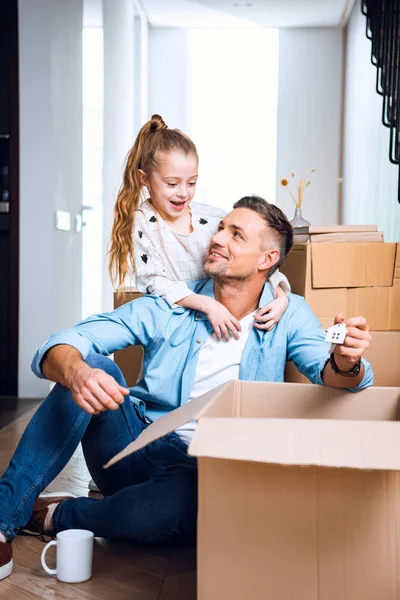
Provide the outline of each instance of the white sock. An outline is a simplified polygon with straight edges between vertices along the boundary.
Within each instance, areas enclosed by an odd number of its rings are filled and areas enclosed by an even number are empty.
[[[59,503],[53,503],[48,506],[46,517],[45,516],[44,529],[46,531],[51,531],[52,529],[52,518],[55,510]]]
[[[5,543],[8,541],[4,534],[1,531],[0,533],[0,542]]]

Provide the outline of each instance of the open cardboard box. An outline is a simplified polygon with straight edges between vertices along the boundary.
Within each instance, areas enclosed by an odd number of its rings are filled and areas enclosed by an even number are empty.
[[[138,439],[113,460],[118,460],[194,418],[199,422],[188,453],[198,458],[199,474],[198,556],[198,600],[364,600],[393,600],[400,597],[400,426],[399,420],[400,389],[372,387],[355,394],[322,386],[299,384],[231,381],[168,414],[148,427]]]

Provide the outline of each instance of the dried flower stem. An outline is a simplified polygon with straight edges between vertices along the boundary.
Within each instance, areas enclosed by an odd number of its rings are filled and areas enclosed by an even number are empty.
[[[298,188],[298,204],[296,207],[296,208],[300,208],[302,205],[303,198],[304,184],[304,179],[301,179]]]
[[[298,204],[292,192],[289,187],[290,186],[286,186],[291,196],[296,207],[297,208],[298,208]]]

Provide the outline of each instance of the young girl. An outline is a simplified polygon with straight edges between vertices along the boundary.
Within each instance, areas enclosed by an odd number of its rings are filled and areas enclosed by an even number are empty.
[[[110,275],[120,289],[130,275],[135,274],[137,290],[164,298],[172,307],[178,305],[206,313],[219,341],[224,337],[229,342],[229,331],[235,338],[239,337],[240,323],[223,305],[214,299],[192,292],[187,283],[204,278],[203,265],[205,261],[211,236],[216,232],[219,223],[226,213],[220,209],[192,201],[198,176],[198,157],[196,147],[190,138],[177,129],[169,129],[159,115],[153,115],[150,121],[142,127],[128,155],[121,188],[115,205],[110,254]],[[261,329],[272,330],[288,306],[289,281],[277,270],[269,280],[275,299],[256,313],[254,325]],[[145,201],[145,188],[149,195]]]

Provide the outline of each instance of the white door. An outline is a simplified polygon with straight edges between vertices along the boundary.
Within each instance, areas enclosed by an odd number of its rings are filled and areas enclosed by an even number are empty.
[[[55,225],[53,229],[52,310],[52,332],[71,326],[81,319],[81,303],[82,235],[80,225],[81,208],[83,203],[82,192],[82,38],[83,0],[57,0],[52,4],[53,26],[51,41],[51,83],[52,105],[51,117],[53,133],[53,151],[55,172],[54,191]],[[62,230],[62,224],[57,221],[61,211],[69,214],[70,226],[68,231]]]
[[[82,28],[83,0],[19,0],[20,149],[20,292],[19,315],[19,397],[40,397],[48,391],[49,383],[36,378],[31,372],[30,365],[34,353],[50,334],[57,330],[71,326],[81,318],[82,284],[82,235],[76,227],[76,218],[80,216],[83,201],[82,194]]]

